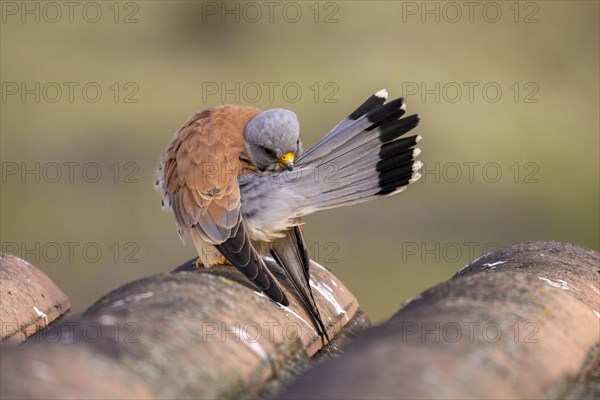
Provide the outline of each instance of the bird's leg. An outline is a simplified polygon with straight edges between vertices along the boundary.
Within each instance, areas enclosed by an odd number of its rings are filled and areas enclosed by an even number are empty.
[[[217,265],[231,265],[231,263],[215,248],[213,244],[208,243],[200,236],[196,230],[192,230],[191,235],[193,243],[196,248],[198,256],[199,256],[195,264],[195,268],[197,269],[201,267],[208,268]]]
[[[221,256],[217,259],[215,265],[231,265],[231,264],[225,257]]]
[[[197,269],[201,267],[208,268],[215,265],[231,265],[231,264],[225,257],[221,256],[220,256],[215,259],[210,262],[211,263],[208,262],[204,263],[199,256],[198,259],[197,257],[195,264],[195,269]]]

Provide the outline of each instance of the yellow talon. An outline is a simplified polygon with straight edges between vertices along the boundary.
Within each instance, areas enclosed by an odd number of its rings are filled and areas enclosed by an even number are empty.
[[[221,256],[213,260],[213,262],[209,264],[204,264],[202,260],[198,257],[195,263],[195,269],[197,269],[201,267],[206,268],[208,268],[217,265],[231,265],[228,260],[225,257]]]
[[[230,264],[226,258],[224,257],[220,257],[220,258],[217,263],[217,264],[222,265],[230,265]]]

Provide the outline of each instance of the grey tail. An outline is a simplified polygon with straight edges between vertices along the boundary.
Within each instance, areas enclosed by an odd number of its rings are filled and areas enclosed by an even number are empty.
[[[381,90],[367,100],[319,142],[300,157],[296,164],[298,168],[302,168],[302,177],[310,181],[311,185],[303,185],[303,199],[298,215],[305,215],[319,210],[364,202],[376,196],[390,195],[404,190],[406,186],[420,178],[419,170],[423,164],[414,158],[420,154],[420,149],[415,147],[421,136],[401,137],[418,125],[420,117],[416,114],[401,118],[405,113],[404,99],[400,98],[384,104],[385,99]]]

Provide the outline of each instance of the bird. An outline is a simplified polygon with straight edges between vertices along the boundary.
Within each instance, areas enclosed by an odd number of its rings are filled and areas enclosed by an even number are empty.
[[[232,265],[273,301],[283,306],[289,306],[289,301],[267,264],[270,259],[283,270],[321,337],[329,338],[310,287],[309,256],[302,232],[302,217],[322,210],[360,203],[379,197],[395,195],[420,178],[421,161],[415,160],[421,151],[417,146],[421,135],[402,137],[418,125],[420,117],[416,114],[402,118],[407,108],[403,97],[387,102],[388,92],[384,89],[372,95],[308,150],[303,151],[298,119],[294,111],[278,108],[263,111],[253,106],[225,105],[202,109],[193,114],[176,133],[163,155],[157,171],[156,187],[160,194],[162,208],[173,212],[180,237],[188,230],[198,254],[197,266]]]

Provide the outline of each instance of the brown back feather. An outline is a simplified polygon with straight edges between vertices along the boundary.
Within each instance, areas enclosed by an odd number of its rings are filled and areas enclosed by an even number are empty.
[[[166,189],[178,223],[182,229],[190,229],[198,224],[205,240],[209,242],[220,243],[228,239],[239,220],[240,208],[240,192],[238,184],[238,177],[247,173],[256,171],[256,167],[252,164],[246,152],[243,135],[244,129],[249,120],[261,112],[258,108],[227,105],[215,108],[202,110],[194,114],[179,131],[169,146],[165,155],[164,178]]]

